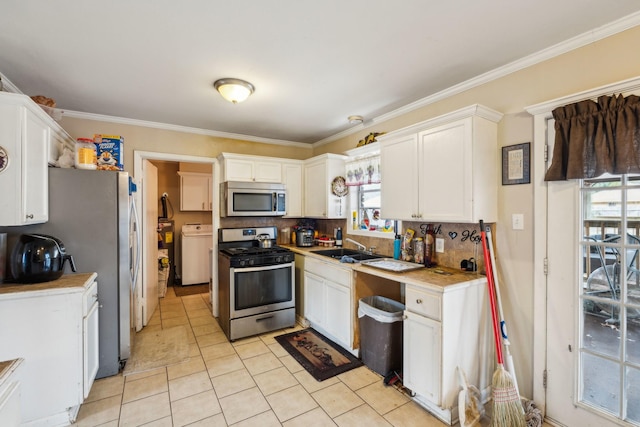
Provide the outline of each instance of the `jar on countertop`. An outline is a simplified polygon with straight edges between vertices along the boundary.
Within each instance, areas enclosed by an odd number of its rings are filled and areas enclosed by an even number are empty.
[[[75,146],[75,167],[79,169],[96,170],[97,168],[97,151],[96,146],[92,139],[86,138],[77,138]]]
[[[414,262],[416,263],[423,264],[424,262],[425,251],[425,247],[423,238],[419,237],[415,239],[414,246]]]

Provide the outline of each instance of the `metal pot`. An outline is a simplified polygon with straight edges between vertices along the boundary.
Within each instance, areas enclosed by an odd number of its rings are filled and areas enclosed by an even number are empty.
[[[72,271],[76,273],[76,268],[72,256],[67,254],[63,243],[55,237],[41,234],[21,234],[19,239],[12,252],[11,263],[11,269],[14,279],[19,283],[37,283],[50,281],[58,279],[63,275],[65,262],[69,261]]]
[[[269,234],[265,233],[257,235],[257,239],[260,247],[265,249],[273,247],[272,246],[272,241]]]

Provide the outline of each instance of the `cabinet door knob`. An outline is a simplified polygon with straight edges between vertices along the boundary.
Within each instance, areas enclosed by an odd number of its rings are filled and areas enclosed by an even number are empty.
[[[422,304],[423,300],[421,299],[416,299],[416,303],[418,304]]]
[[[32,214],[27,214],[26,217],[26,219],[33,219],[34,217],[34,215]]]

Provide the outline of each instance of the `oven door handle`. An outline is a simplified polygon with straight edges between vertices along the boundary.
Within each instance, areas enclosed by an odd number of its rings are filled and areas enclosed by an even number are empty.
[[[247,267],[233,267],[229,269],[235,273],[242,272],[240,273],[259,271],[263,271],[294,267],[294,262],[285,263],[267,266]]]

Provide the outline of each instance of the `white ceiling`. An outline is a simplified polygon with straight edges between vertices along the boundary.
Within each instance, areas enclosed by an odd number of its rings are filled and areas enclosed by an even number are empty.
[[[3,0],[0,16],[0,73],[25,94],[51,96],[68,114],[90,113],[277,140],[311,143],[327,139],[352,127],[347,121],[348,115],[362,115],[366,122],[468,80],[640,11],[639,0],[547,0],[525,1],[491,0],[319,0],[183,0]],[[245,103],[234,105],[222,99],[212,87],[214,80],[227,76],[252,81],[257,90]]]

